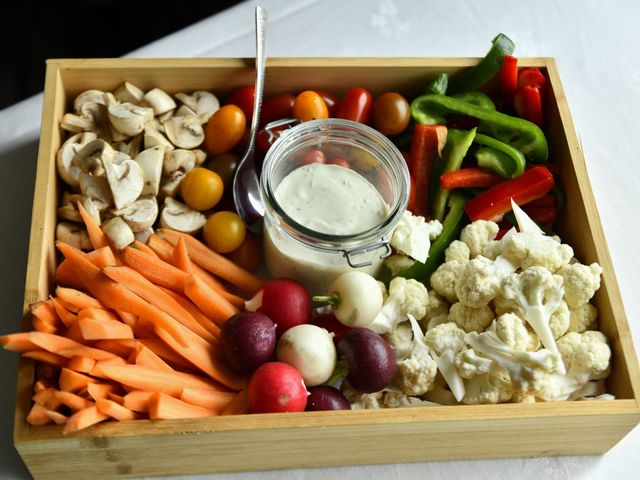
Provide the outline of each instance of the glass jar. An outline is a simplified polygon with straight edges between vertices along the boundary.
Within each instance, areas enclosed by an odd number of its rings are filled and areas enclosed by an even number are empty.
[[[326,294],[332,282],[341,274],[351,269],[359,269],[375,275],[380,271],[383,259],[391,253],[389,243],[391,235],[407,206],[409,191],[409,173],[403,156],[385,136],[364,124],[342,119],[320,119],[302,123],[281,133],[269,150],[264,161],[260,183],[262,196],[265,206],[264,233],[264,248],[266,264],[272,276],[291,278],[301,282],[312,295]],[[325,233],[308,228],[308,222],[294,220],[291,215],[296,205],[280,205],[276,193],[280,184],[291,172],[309,163],[309,151],[320,150],[327,163],[346,167],[372,186],[359,191],[361,197],[371,194],[383,198],[384,211],[375,225],[362,231],[345,232],[341,234]],[[320,214],[331,220],[338,204],[328,202],[313,208],[320,208]],[[324,177],[324,184],[333,182],[335,170],[331,170],[329,178]],[[358,178],[355,186],[364,186]]]

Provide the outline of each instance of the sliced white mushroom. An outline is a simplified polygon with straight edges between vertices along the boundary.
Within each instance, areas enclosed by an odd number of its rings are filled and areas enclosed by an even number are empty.
[[[88,214],[97,224],[101,224],[104,216],[102,212],[108,210],[109,205],[104,201],[86,196],[83,195],[81,198],[82,205],[85,210]]]
[[[157,218],[158,214],[158,204],[155,196],[148,196],[146,197],[140,197],[130,205],[118,211],[123,220],[130,226],[134,233],[139,232],[151,227]]]
[[[206,222],[206,217],[201,213],[191,209],[187,206],[167,196],[160,218],[160,225],[165,228],[170,228],[185,233],[194,234],[202,228]]]
[[[94,202],[96,211],[101,211],[113,205],[113,198],[107,178],[104,176],[93,176],[83,172],[81,172],[79,178],[79,184],[81,192],[83,196],[83,205],[88,212],[92,207],[85,204],[89,201]]]
[[[113,197],[115,207],[119,210],[133,203],[139,196],[142,190],[144,183],[144,175],[141,166],[136,162],[130,159],[118,164],[111,162],[105,162],[104,166],[106,175]]]
[[[132,84],[128,82],[124,82],[114,91],[114,95],[116,99],[122,103],[129,103],[139,105],[144,95],[144,91]]]
[[[120,217],[115,217],[102,224],[102,229],[105,234],[117,249],[121,250],[135,241],[135,236],[130,226]]]
[[[195,149],[191,151],[195,154],[195,158],[196,166],[200,166],[204,163],[207,158],[207,156],[206,152],[200,149]]]
[[[157,146],[144,150],[135,157],[135,161],[141,165],[144,175],[144,184],[141,195],[158,195],[162,173],[163,166],[164,152],[163,147]]]
[[[197,147],[204,141],[204,132],[198,116],[182,117],[174,117],[163,123],[167,136],[172,143],[177,147],[187,149],[192,149]]]
[[[140,149],[142,142],[143,138],[142,134],[133,137],[127,141],[119,142],[113,145],[115,150],[120,151],[128,155],[133,158],[140,153]]]
[[[145,94],[142,99],[142,105],[153,108],[154,115],[158,116],[176,108],[176,104],[172,97],[162,90],[158,88],[154,88]]]
[[[171,176],[162,179],[160,187],[160,196],[167,197],[172,197],[176,196],[180,188],[181,183],[184,178],[186,174],[178,171]]]
[[[172,150],[176,147],[165,137],[165,135],[158,130],[153,123],[146,123],[144,130],[144,148],[146,149],[158,146],[162,147],[166,151]]]
[[[74,109],[77,114],[82,114],[82,109],[86,104],[91,103],[105,104],[105,92],[95,89],[90,89],[92,90],[87,90],[81,93],[75,98],[74,103]]]
[[[166,177],[171,176],[177,172],[186,173],[196,167],[196,155],[193,150],[176,149],[168,152],[164,155],[163,171]]]
[[[119,151],[115,151],[115,154],[113,159],[113,163],[117,165],[123,164],[122,163],[126,160],[130,160],[132,159],[127,153]]]
[[[106,107],[120,103],[121,103],[115,96],[113,93],[109,92],[105,92],[104,97],[104,103]]]
[[[85,250],[90,250],[92,246],[90,239],[86,230],[82,224],[71,222],[59,222],[56,227],[56,240],[66,243],[78,249]]]
[[[120,142],[125,142],[131,138],[131,137],[120,132],[111,124],[109,125],[111,137],[113,142],[119,143]]]
[[[82,222],[82,217],[81,217],[77,206],[78,202],[82,200],[82,195],[65,191],[62,195],[59,206],[57,210],[58,217],[64,220],[75,222]]]
[[[173,117],[176,111],[177,110],[170,110],[158,116],[157,116],[156,120],[160,125],[161,127],[162,123],[168,120]]]
[[[114,161],[115,153],[110,144],[101,139],[95,139],[82,147],[77,153],[72,161],[72,165],[78,168],[82,171],[91,175],[99,176],[104,174],[104,163]]]
[[[154,229],[151,227],[148,228],[139,232],[134,232],[135,239],[143,243],[147,243],[148,240],[151,235],[154,234]]]
[[[78,180],[81,170],[72,163],[75,156],[86,144],[96,139],[96,134],[92,132],[84,132],[69,137],[58,151],[56,157],[56,165],[59,176],[65,183],[74,188],[78,186]]]
[[[187,106],[183,104],[176,110],[174,116],[197,116],[196,112]]]
[[[108,114],[110,122],[117,131],[128,136],[134,136],[142,132],[145,127],[145,122],[149,121],[153,116],[153,111],[147,108],[138,106],[130,103],[123,103],[121,104],[113,105],[108,108]]]
[[[91,131],[95,131],[96,126],[92,119],[88,118],[78,115],[70,113],[66,113],[62,118],[60,123],[60,127],[65,130],[76,133],[86,132]]]
[[[175,95],[182,103],[198,115],[204,115],[205,123],[219,108],[219,99],[213,94],[206,91],[196,91],[191,95],[187,95],[183,93],[179,93]]]

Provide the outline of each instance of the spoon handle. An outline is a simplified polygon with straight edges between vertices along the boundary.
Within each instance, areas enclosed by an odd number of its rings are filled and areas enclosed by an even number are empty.
[[[266,31],[267,15],[266,10],[260,6],[256,6],[255,12],[256,30],[256,58],[255,62],[256,72],[255,93],[254,108],[252,114],[252,119],[248,149],[255,149],[255,142],[257,134],[259,120],[262,103],[265,79],[266,57]]]

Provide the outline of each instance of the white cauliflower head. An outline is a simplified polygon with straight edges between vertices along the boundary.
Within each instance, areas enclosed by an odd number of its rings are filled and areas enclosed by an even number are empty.
[[[595,380],[604,378],[608,375],[608,371],[610,364],[611,351],[605,335],[599,331],[586,331],[583,333],[572,332],[567,334],[558,340],[558,348],[567,369],[568,375],[576,375],[579,371],[588,375],[588,380]]]
[[[396,253],[396,254],[391,255],[384,260],[384,264],[391,274],[394,277],[398,275],[413,266],[416,262],[415,260],[405,255]]]
[[[426,262],[430,247],[430,241],[439,236],[442,230],[442,224],[437,220],[433,220],[426,222],[425,218],[421,216],[414,216],[408,209],[402,216],[392,235],[390,243],[395,250],[408,256],[422,263]]]
[[[570,325],[570,311],[565,301],[560,301],[558,308],[554,311],[549,320],[549,326],[554,337],[554,339],[557,339],[564,335],[568,330]]]
[[[554,273],[568,263],[573,256],[573,249],[568,245],[560,243],[551,237],[542,235],[532,232],[517,232],[510,235],[505,235],[501,241],[500,249],[502,254],[512,258],[517,258],[523,270],[533,266],[543,267],[553,273]]]
[[[563,277],[563,282],[565,294],[565,299],[570,308],[575,308],[580,307],[589,301],[600,287],[602,270],[600,264],[594,263],[588,266],[577,263],[562,266],[558,273]]]
[[[483,356],[471,348],[465,348],[458,353],[456,357],[456,367],[461,377],[467,379],[490,372],[494,365],[493,360]]]
[[[432,388],[437,372],[437,364],[430,355],[429,349],[425,343],[423,334],[418,323],[413,316],[409,316],[409,324],[413,334],[413,338],[411,344],[411,350],[409,356],[397,362],[397,371],[394,379],[394,383],[405,395],[422,395]]]
[[[432,289],[452,303],[458,301],[455,286],[462,273],[466,264],[467,263],[456,260],[442,263],[430,277],[430,282]]]
[[[456,260],[464,263],[469,261],[470,257],[470,250],[466,243],[459,240],[453,240],[450,244],[445,251],[445,262]]]
[[[424,343],[429,349],[432,357],[435,361],[439,370],[457,401],[460,401],[464,395],[464,383],[456,368],[455,362],[455,358],[458,353],[464,346],[465,340],[464,341],[465,332],[454,323],[449,322],[438,325],[427,332],[424,336]],[[416,322],[414,328],[420,330]]]
[[[470,254],[470,258],[474,258],[479,255],[485,255],[485,249],[495,238],[499,230],[499,226],[494,221],[480,220],[476,220],[462,229],[460,236],[460,240],[466,244],[469,248]]]
[[[451,305],[448,319],[466,332],[474,331],[479,332],[483,331],[491,324],[494,319],[494,312],[487,306],[476,308],[470,307],[458,302]]]
[[[435,290],[428,290],[428,299],[426,307],[426,315],[419,321],[422,328],[426,330],[428,322],[437,317],[448,316],[449,310],[449,306],[445,299],[435,292]]]
[[[409,357],[411,354],[413,333],[409,322],[400,322],[394,329],[389,332],[384,334],[383,336],[393,349],[396,359],[399,360]]]
[[[568,332],[573,332],[582,333],[588,330],[596,330],[597,326],[598,312],[595,306],[589,303],[585,303],[579,307],[569,309],[570,313],[570,322]]]
[[[524,321],[520,317],[513,313],[506,313],[497,318],[495,325],[495,332],[499,339],[511,348],[515,350],[524,351],[534,351],[538,350],[540,343],[538,336],[527,328]]]
[[[478,256],[467,262],[462,273],[455,283],[455,292],[459,302],[469,307],[478,308],[486,306],[500,291],[502,277],[497,272],[494,262],[482,256]]]
[[[382,308],[371,324],[366,327],[380,334],[387,333],[393,330],[398,323],[406,321],[410,315],[416,318],[421,319],[425,316],[429,299],[427,288],[420,282],[414,279],[409,279],[401,277],[394,277],[389,285],[388,296],[384,301]]]
[[[465,381],[465,395],[461,401],[466,404],[495,404],[509,401],[513,394],[511,380],[507,371],[501,367],[497,367],[488,372],[473,377]]]

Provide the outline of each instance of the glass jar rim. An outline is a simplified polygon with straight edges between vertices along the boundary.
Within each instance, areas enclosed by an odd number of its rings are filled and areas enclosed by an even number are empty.
[[[404,158],[398,149],[387,137],[371,127],[358,122],[342,119],[328,118],[308,121],[281,132],[279,137],[269,149],[264,160],[260,182],[261,191],[263,199],[286,225],[285,232],[295,238],[314,248],[333,250],[342,250],[346,246],[361,245],[365,242],[374,242],[386,237],[397,224],[407,207],[409,195],[409,172]],[[289,216],[276,200],[271,175],[278,159],[287,152],[288,148],[297,140],[317,133],[325,135],[342,133],[344,138],[356,136],[363,144],[383,155],[387,167],[395,177],[394,181],[399,184],[399,193],[394,204],[390,206],[390,211],[384,220],[369,229],[352,234],[342,235],[330,234],[316,231],[302,225]]]

